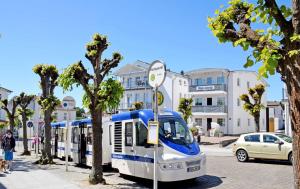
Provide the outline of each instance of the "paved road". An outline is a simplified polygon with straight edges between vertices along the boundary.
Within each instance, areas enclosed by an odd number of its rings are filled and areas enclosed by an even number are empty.
[[[207,188],[230,189],[242,188],[245,189],[270,189],[268,188],[277,189],[287,189],[292,188],[293,177],[292,174],[292,166],[284,162],[266,161],[251,161],[247,163],[240,163],[236,161],[235,157],[207,156],[207,175],[199,178],[193,182],[160,183],[158,188],[186,189]],[[129,177],[121,177],[117,172],[107,169],[104,174],[109,185],[103,186],[89,186],[87,182],[89,170],[88,168],[82,168],[71,166],[68,173],[64,172],[65,167],[62,161],[56,160],[57,165],[37,167],[26,160],[22,158],[18,157],[16,164],[15,171],[8,175],[1,177],[0,175],[0,189],[20,189],[24,188],[28,189],[45,188],[58,189],[62,188],[67,189],[73,189],[84,188],[93,189],[99,188],[103,189],[124,188],[152,188],[152,181],[141,179],[137,179]]]

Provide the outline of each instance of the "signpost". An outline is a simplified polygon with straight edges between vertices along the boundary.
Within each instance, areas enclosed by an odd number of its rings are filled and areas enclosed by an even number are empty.
[[[148,125],[148,135],[147,142],[153,144],[154,144],[154,159],[153,182],[153,189],[157,189],[157,156],[158,136],[158,131],[159,127],[158,118],[158,99],[157,97],[158,87],[162,85],[165,79],[166,75],[166,68],[165,64],[160,61],[156,60],[150,66],[148,72],[148,82],[150,86],[154,89],[155,96],[154,101],[155,99],[155,103],[154,114],[155,114],[154,118],[154,122],[149,122]]]

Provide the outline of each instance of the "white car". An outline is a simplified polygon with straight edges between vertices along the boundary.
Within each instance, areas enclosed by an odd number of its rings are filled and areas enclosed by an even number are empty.
[[[247,161],[250,158],[271,159],[282,160],[287,160],[291,163],[293,162],[292,147],[292,138],[288,136],[283,134],[273,133],[269,133],[263,132],[265,133],[255,133],[245,134],[241,135],[237,142],[233,146],[233,152],[236,157],[238,161],[243,162]]]

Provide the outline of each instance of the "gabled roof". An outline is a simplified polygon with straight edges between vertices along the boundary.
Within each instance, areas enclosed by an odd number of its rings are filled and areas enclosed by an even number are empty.
[[[127,64],[122,67],[113,74],[118,76],[119,76],[119,75],[135,73],[140,72],[147,72],[148,68],[149,68],[150,64],[137,60],[137,61],[131,64]]]

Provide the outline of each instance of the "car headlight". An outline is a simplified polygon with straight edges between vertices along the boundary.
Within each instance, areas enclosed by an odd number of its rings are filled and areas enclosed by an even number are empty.
[[[183,169],[183,164],[180,162],[176,162],[178,163],[162,163],[160,164],[160,168],[163,170],[176,170]]]

